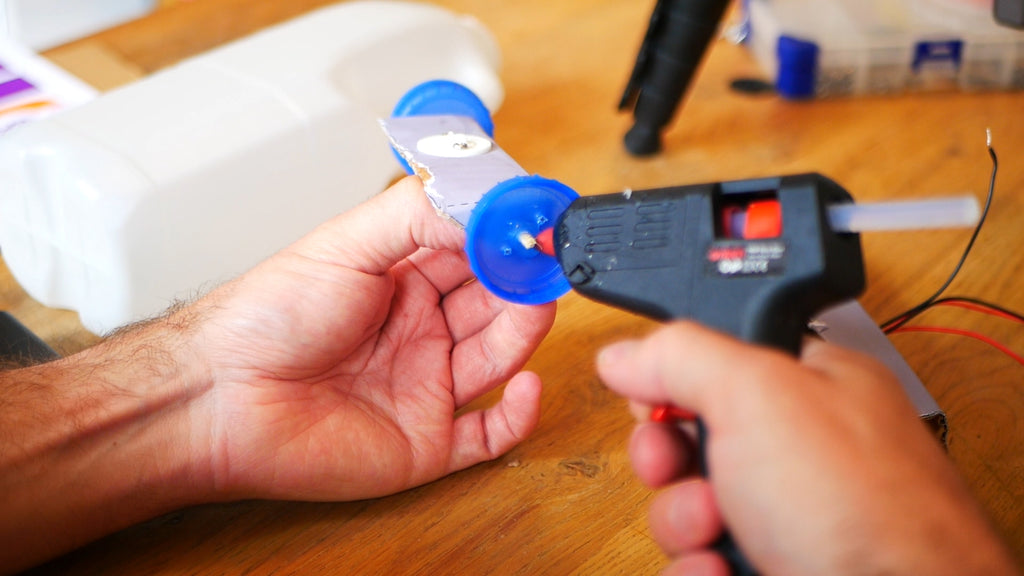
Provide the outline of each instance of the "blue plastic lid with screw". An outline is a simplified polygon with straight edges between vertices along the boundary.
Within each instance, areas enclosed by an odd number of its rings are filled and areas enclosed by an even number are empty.
[[[392,117],[402,117],[428,115],[453,115],[470,117],[482,128],[487,135],[493,138],[494,126],[490,112],[482,101],[473,91],[461,84],[448,80],[438,79],[425,82],[414,87],[404,94],[393,110]],[[412,168],[396,153],[399,161],[408,174],[413,174]]]
[[[554,301],[572,289],[556,258],[543,253],[538,249],[524,245],[522,238],[523,232],[534,238],[542,231],[555,225],[558,218],[579,195],[561,182],[537,176],[520,176],[503,181],[490,190],[477,204],[472,213],[466,229],[467,235],[466,250],[471,268],[480,282],[493,293],[506,300],[522,304],[541,304]]]

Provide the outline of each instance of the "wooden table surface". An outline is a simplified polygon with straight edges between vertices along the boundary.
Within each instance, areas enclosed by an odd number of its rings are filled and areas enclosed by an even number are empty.
[[[1024,203],[1024,93],[940,93],[794,103],[770,95],[744,96],[729,90],[730,79],[759,74],[746,50],[723,41],[718,43],[667,136],[664,154],[641,160],[626,155],[620,141],[632,118],[615,110],[654,2],[603,0],[488,2],[448,0],[437,3],[475,16],[494,33],[503,52],[506,101],[495,116],[498,142],[529,171],[563,181],[584,194],[819,170],[837,180],[860,201],[915,198],[969,192],[983,198],[991,168],[985,145],[986,127],[1002,160],[992,212],[966,265],[950,290],[1024,311],[1019,271],[1024,269],[1024,227],[1019,222]],[[634,479],[624,448],[633,423],[622,401],[606,392],[594,374],[593,358],[598,347],[620,336],[645,334],[651,322],[568,295],[562,300],[556,326],[528,365],[546,380],[542,421],[534,435],[503,458],[393,497],[350,503],[245,502],[188,509],[121,532],[38,569],[38,574],[570,574],[656,574],[664,562],[648,531],[645,512],[652,494]],[[1020,559],[1024,554],[1024,366],[984,342],[954,335],[906,334],[891,338],[949,416],[949,454]],[[110,88],[257,29],[328,3],[324,0],[181,0],[167,3],[149,17],[48,52],[52,58],[101,88]],[[929,296],[949,274],[970,236],[969,230],[869,234],[863,238],[869,283],[862,305],[879,321]],[[64,353],[71,353],[97,340],[81,328],[74,313],[47,309],[30,300],[7,275],[0,277],[4,306]],[[922,323],[976,330],[1024,354],[1024,334],[1018,324],[964,310],[935,310]]]

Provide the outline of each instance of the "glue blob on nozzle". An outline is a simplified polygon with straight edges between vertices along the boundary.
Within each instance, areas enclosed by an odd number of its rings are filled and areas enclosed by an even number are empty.
[[[517,239],[523,247],[530,250],[535,249],[546,255],[554,257],[556,256],[554,248],[553,228],[549,228],[541,231],[535,236],[526,231],[522,231],[518,234]]]

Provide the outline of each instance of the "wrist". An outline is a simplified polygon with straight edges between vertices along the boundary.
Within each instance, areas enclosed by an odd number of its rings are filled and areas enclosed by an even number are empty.
[[[177,311],[167,316],[123,331],[79,354],[47,364],[0,374],[6,398],[0,409],[0,429],[5,430],[0,460],[0,491],[8,497],[0,518],[0,539],[11,545],[0,553],[0,572],[24,568],[124,527],[182,507],[210,500],[213,494],[209,481],[208,412],[203,407],[210,380],[189,328]]]
[[[126,433],[133,428],[137,429],[137,439],[149,442],[152,448],[127,457],[147,466],[150,473],[139,477],[140,481],[153,484],[151,493],[159,494],[166,504],[166,511],[211,500],[215,497],[209,463],[211,459],[210,433],[212,421],[208,398],[213,383],[210,368],[199,343],[199,331],[204,309],[201,302],[185,306],[174,307],[161,317],[126,328],[87,353],[96,353],[96,364],[107,365],[103,379],[128,389],[112,414]]]

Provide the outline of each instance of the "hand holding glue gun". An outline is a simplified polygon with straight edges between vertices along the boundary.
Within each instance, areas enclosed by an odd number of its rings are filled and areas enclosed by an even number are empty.
[[[750,349],[750,343],[776,349],[776,353],[754,348],[779,362],[797,363],[809,320],[824,307],[857,297],[865,283],[857,230],[893,226],[917,228],[969,224],[978,219],[978,204],[971,198],[922,203],[858,206],[838,184],[816,174],[716,183],[581,198],[561,183],[526,174],[490,140],[471,154],[438,153],[420,144],[442,133],[457,141],[483,137],[467,118],[411,114],[416,118],[393,118],[381,122],[398,152],[421,175],[436,205],[467,230],[466,250],[477,279],[497,295],[516,303],[549,302],[571,289],[593,299],[662,320],[689,319],[749,343],[732,347],[733,352]],[[703,503],[717,509],[714,488],[719,482],[741,492],[744,475],[722,478],[718,462],[744,446],[726,427],[698,419],[697,451],[686,456],[663,423],[653,433],[639,432],[633,452],[640,474],[656,486],[676,478],[696,461],[705,476]],[[604,356],[600,367],[610,386],[645,404],[665,403],[657,411],[664,415],[702,413],[702,406],[682,404],[683,412],[670,407],[678,402],[666,388],[670,380],[655,369],[666,361],[645,355],[657,394],[629,382],[627,370],[616,369],[615,354]],[[736,501],[701,516],[710,522],[686,550],[713,548],[720,567],[743,575],[757,572],[724,530],[742,499],[735,493]],[[770,547],[757,546],[756,566],[774,573]],[[742,370],[743,374],[780,386],[778,375]],[[644,454],[661,453],[662,463],[644,462]],[[743,355],[731,359],[715,355],[723,368],[738,361]],[[660,336],[657,350],[666,355],[668,336]],[[689,324],[666,331],[704,332]],[[708,371],[707,361],[697,359],[693,370]],[[463,136],[449,129],[454,126],[467,129]],[[708,343],[725,344],[720,335]],[[458,218],[446,209],[458,207]]]

